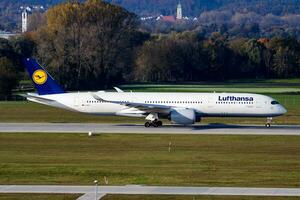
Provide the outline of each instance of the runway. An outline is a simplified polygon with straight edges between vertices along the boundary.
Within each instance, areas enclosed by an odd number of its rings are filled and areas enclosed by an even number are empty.
[[[189,126],[167,125],[157,128],[146,128],[142,125],[128,124],[106,124],[84,123],[0,123],[0,132],[5,133],[86,133],[90,132],[97,133],[115,133],[119,134],[123,133],[128,134],[205,134],[228,135],[293,135],[300,136],[300,125],[273,125],[272,127],[268,128],[262,125],[229,125],[219,124],[199,125]]]
[[[258,188],[236,187],[178,187],[156,186],[147,186],[129,185],[127,186],[98,186],[98,200],[102,197],[107,194],[116,194],[120,195],[124,194],[129,195],[193,195],[198,196],[202,195],[241,196],[291,196],[300,197],[300,189],[296,188]],[[39,186],[33,185],[0,185],[0,193],[11,193],[15,194],[19,193],[58,194],[85,194],[77,200],[90,200],[95,199],[95,186],[73,186],[51,185],[43,185]]]

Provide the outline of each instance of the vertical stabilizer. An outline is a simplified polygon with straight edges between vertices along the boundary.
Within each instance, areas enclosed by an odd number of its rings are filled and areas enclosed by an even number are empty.
[[[41,66],[38,63],[35,59],[29,58],[25,58],[21,61],[27,70],[32,81],[39,95],[59,94],[64,93],[66,92],[57,84],[57,83],[47,71]]]

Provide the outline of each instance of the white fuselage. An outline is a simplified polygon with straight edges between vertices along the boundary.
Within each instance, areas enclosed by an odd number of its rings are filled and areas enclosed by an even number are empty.
[[[280,116],[287,112],[283,106],[277,103],[272,105],[272,102],[277,102],[272,98],[264,95],[244,93],[164,93],[124,92],[96,92],[97,96],[108,101],[129,102],[151,105],[161,105],[168,106],[172,108],[184,108],[193,109],[198,117],[269,117]],[[28,97],[28,100],[56,107],[70,110],[89,114],[102,115],[131,116],[132,117],[145,117],[148,113],[145,111],[133,107],[129,107],[123,104],[113,103],[109,103],[105,101],[96,100],[89,92],[84,92],[82,93],[71,93],[37,96],[40,97],[53,100],[53,102],[40,101],[40,100]],[[165,111],[165,113],[158,113],[162,116],[167,116],[169,111]]]

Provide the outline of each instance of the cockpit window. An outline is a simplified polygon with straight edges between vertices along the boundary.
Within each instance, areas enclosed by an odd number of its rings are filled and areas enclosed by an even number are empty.
[[[276,101],[272,101],[271,104],[274,105],[278,104],[280,103]]]

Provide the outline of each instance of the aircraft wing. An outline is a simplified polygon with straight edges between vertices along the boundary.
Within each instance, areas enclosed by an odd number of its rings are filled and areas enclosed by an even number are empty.
[[[139,110],[151,113],[151,112],[160,113],[169,113],[171,109],[171,106],[160,105],[152,104],[140,103],[132,102],[118,101],[114,101],[106,100],[98,96],[97,94],[91,93],[91,94],[95,100],[101,101],[109,103],[113,103],[123,105],[128,107],[135,108]]]

